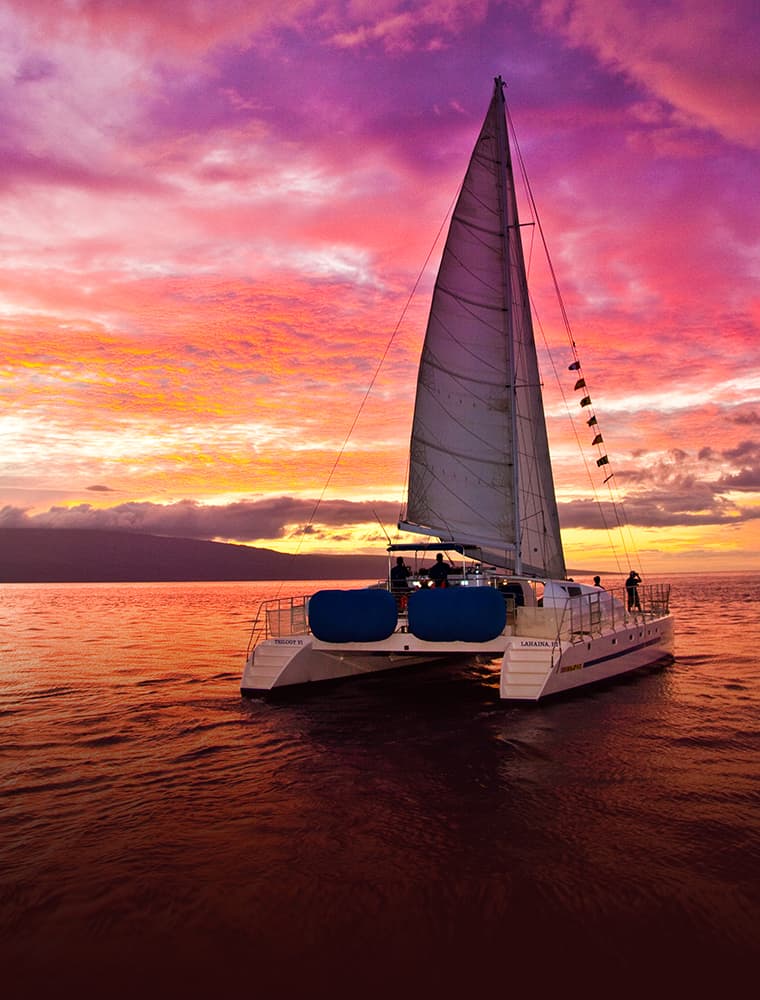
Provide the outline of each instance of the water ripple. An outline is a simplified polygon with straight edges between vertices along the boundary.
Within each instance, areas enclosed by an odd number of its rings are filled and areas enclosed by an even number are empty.
[[[204,993],[219,992],[220,970],[245,965],[260,989],[281,995],[289,971],[294,996],[317,982],[337,982],[356,961],[381,981],[383,969],[428,971],[420,995],[446,994],[461,959],[468,972],[456,995],[472,995],[479,970],[507,948],[536,975],[549,952],[566,970],[593,945],[594,963],[631,978],[645,954],[654,966],[707,973],[711,958],[733,973],[751,964],[760,866],[756,707],[760,690],[758,607],[760,582],[754,578],[680,580],[673,597],[683,606],[674,665],[538,706],[509,706],[498,700],[498,675],[484,663],[432,668],[274,699],[241,700],[238,687],[253,605],[272,588],[264,584],[18,586],[6,593],[3,640],[12,650],[0,663],[0,761],[3,769],[0,915],[4,955],[67,986],[65,968],[90,968],[97,953],[115,984],[120,954],[142,970],[174,953],[165,989],[187,995],[196,979],[181,976],[206,954],[217,977]],[[717,637],[713,623],[729,622]],[[699,608],[690,600],[698,583]]]

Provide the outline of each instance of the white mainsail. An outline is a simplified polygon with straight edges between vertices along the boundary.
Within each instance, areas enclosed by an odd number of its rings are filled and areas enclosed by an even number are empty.
[[[506,124],[502,79],[496,78],[494,94],[472,156],[452,218],[436,282],[420,364],[411,443],[407,511],[399,527],[450,541],[480,545],[487,561],[524,573],[564,579],[565,571],[549,452]]]

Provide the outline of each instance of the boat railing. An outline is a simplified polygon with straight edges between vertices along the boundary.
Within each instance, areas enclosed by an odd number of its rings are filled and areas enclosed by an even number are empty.
[[[550,605],[519,607],[515,609],[515,631],[517,635],[534,637],[556,634],[557,638],[576,642],[624,627],[640,625],[667,614],[669,610],[670,584],[655,584],[638,587],[638,602],[629,610],[627,606],[627,596],[623,588],[584,593]]]
[[[647,598],[648,605],[647,610],[654,615],[664,615],[669,613],[669,607],[671,588],[671,584],[656,584],[652,585],[648,585],[644,588]]]
[[[638,587],[638,604],[628,610],[625,591],[612,589],[588,593],[566,599],[563,606],[546,607],[517,604],[513,595],[504,593],[507,615],[506,628],[522,636],[545,636],[550,633],[575,642],[582,641],[586,637],[629,625],[641,624],[669,613],[670,584],[652,584]],[[310,594],[266,600],[259,605],[252,627],[248,651],[262,641],[271,638],[284,638],[309,632],[308,609]],[[406,599],[397,595],[399,615],[397,630],[407,631]]]
[[[271,638],[281,638],[308,632],[308,609],[309,595],[294,596],[270,599],[260,603],[255,616],[248,645],[248,651],[262,641]]]
[[[636,602],[629,608],[627,595],[622,588],[589,593],[567,599],[558,631],[559,637],[579,641],[589,636],[599,635],[606,630],[614,630],[621,627],[641,625],[652,619],[665,615],[669,612],[670,584],[639,585]]]

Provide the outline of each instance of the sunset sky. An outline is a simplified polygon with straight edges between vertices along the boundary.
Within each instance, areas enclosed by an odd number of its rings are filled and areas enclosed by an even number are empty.
[[[625,500],[629,546],[643,572],[760,569],[760,11],[755,0],[307,0],[101,0],[0,0],[0,526],[109,527],[245,543],[292,551],[382,551],[403,501],[415,374],[444,226],[499,73],[507,81],[506,96],[614,477],[606,486],[573,387],[572,356],[536,246],[528,248],[543,362],[547,343],[554,363],[544,368],[548,423],[568,565],[615,569],[593,498]]]

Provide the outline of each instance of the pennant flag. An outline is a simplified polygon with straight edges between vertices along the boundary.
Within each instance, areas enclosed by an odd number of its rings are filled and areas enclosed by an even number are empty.
[[[580,368],[580,361],[576,361],[569,365],[568,368],[569,371],[578,371]]]
[[[591,399],[589,396],[585,396],[580,402],[580,406],[583,407],[591,405]]]
[[[577,390],[585,387],[586,386],[585,379],[581,378],[575,383],[574,390]]]
[[[598,459],[596,463],[599,468],[605,465],[609,464],[608,456],[605,455]]]
[[[597,420],[596,416],[592,416],[587,422],[587,426],[591,427],[597,425]]]
[[[599,444],[601,444],[603,440],[603,438],[601,434],[597,434],[592,441],[592,446]]]

